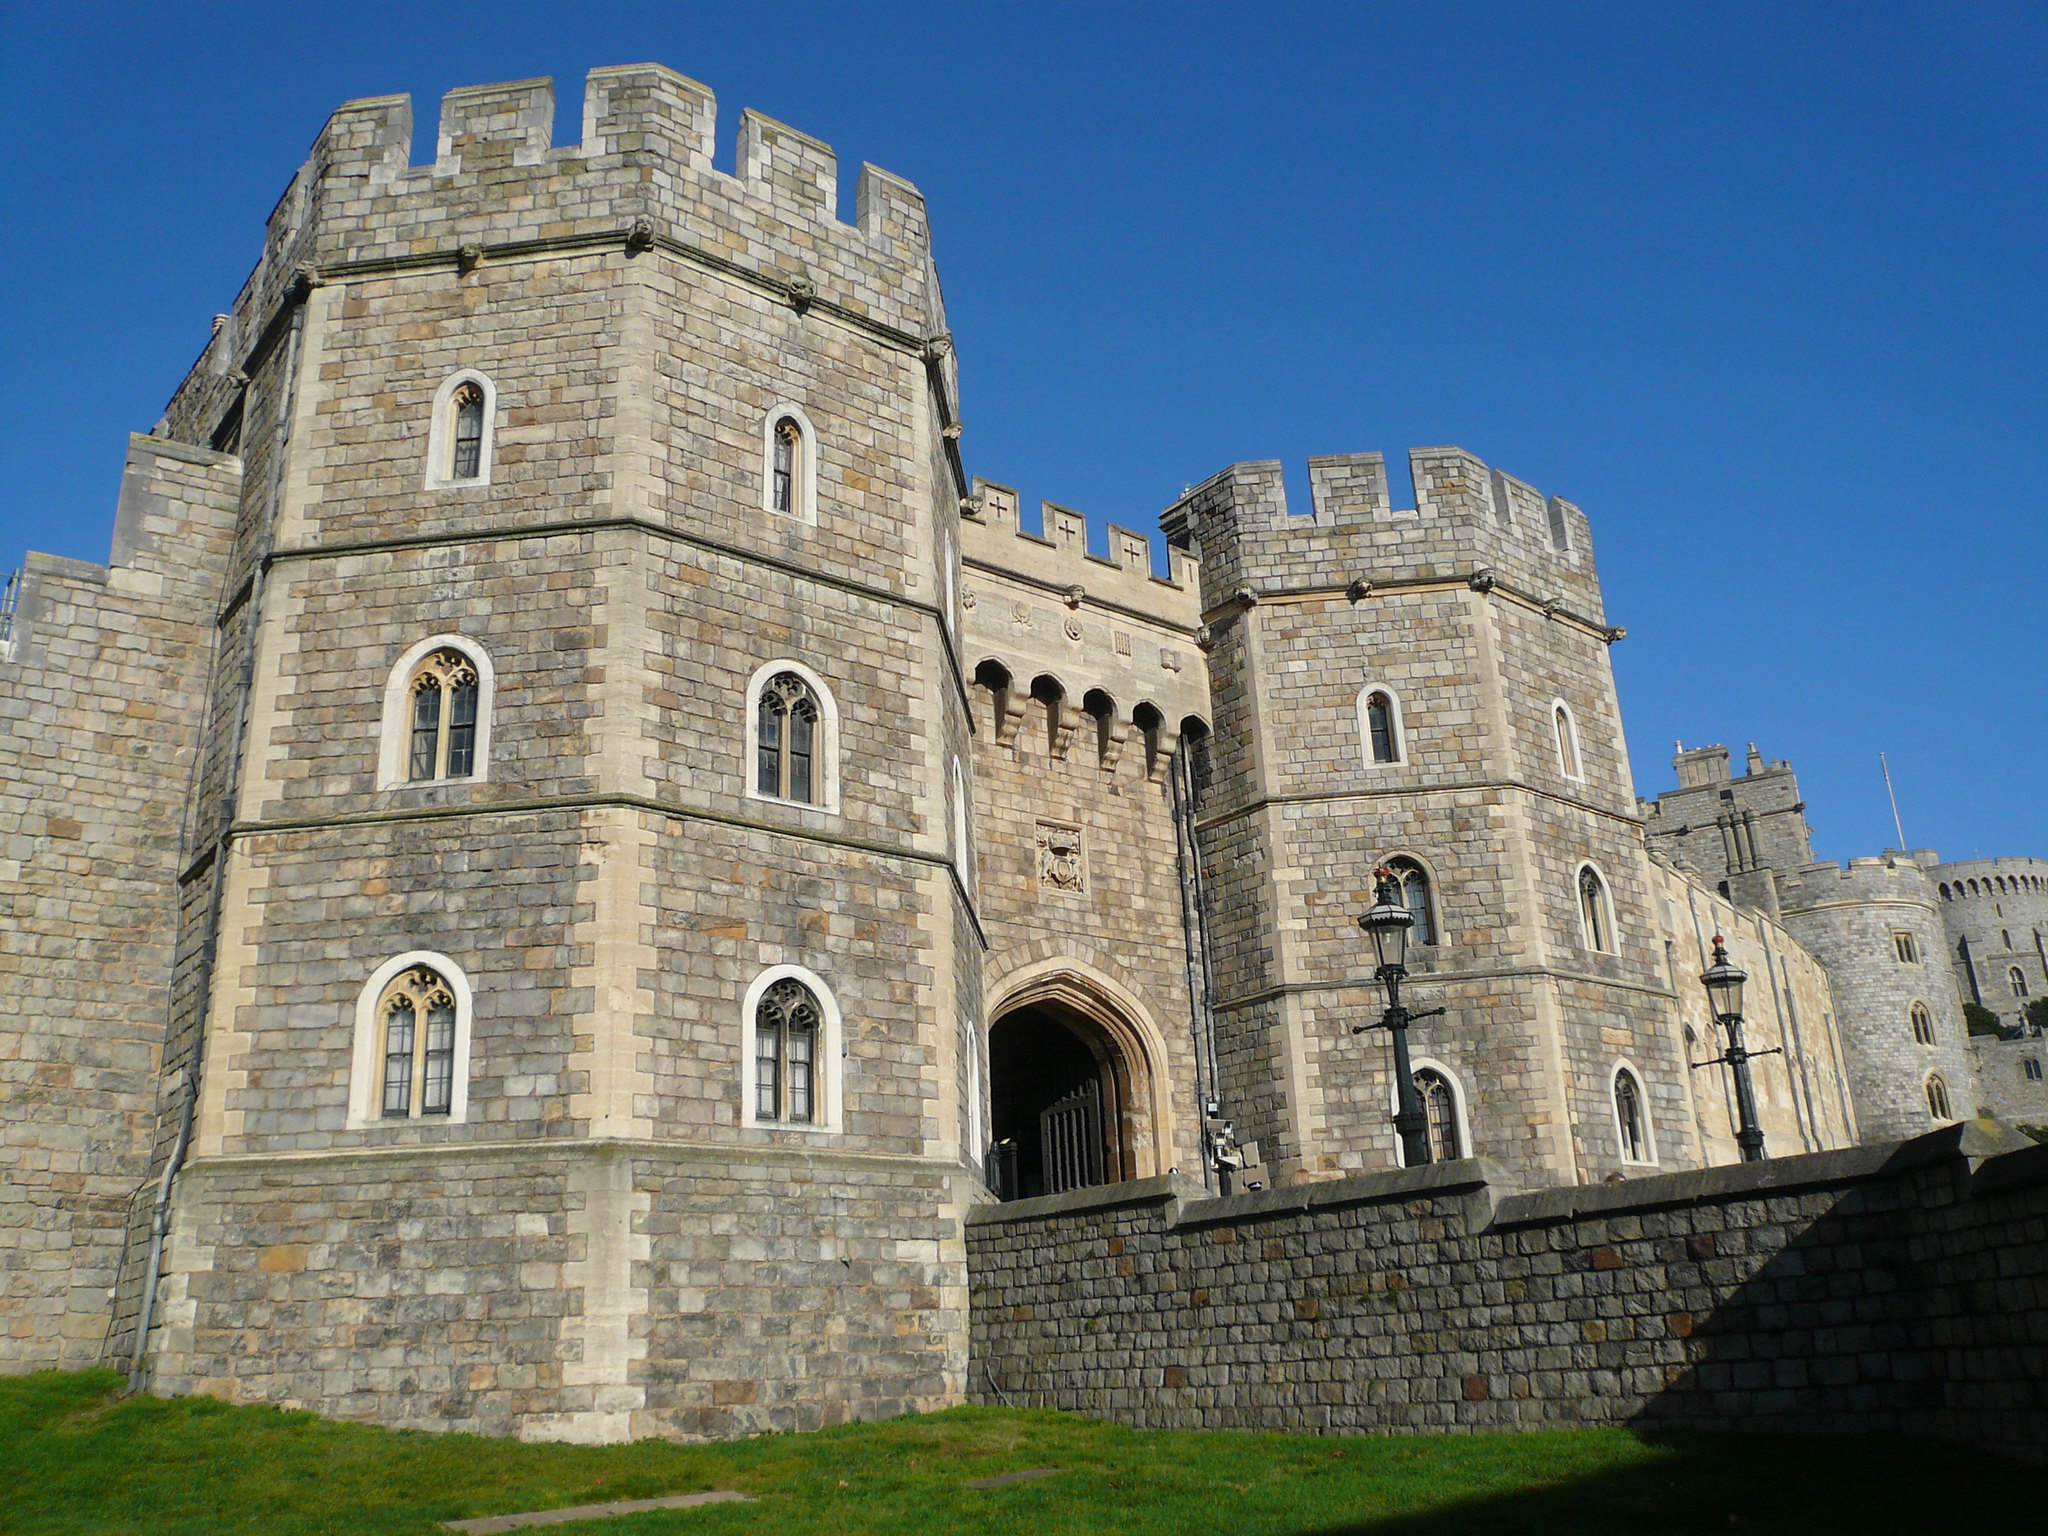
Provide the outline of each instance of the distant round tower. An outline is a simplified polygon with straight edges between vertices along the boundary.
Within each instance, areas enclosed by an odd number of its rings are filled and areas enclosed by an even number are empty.
[[[1829,970],[1860,1131],[1866,1140],[1915,1136],[1944,1122],[1976,1114],[1976,1075],[1958,995],[1946,957],[1946,934],[1934,885],[1914,860],[1898,854],[1852,859],[1847,868],[1827,862],[1783,874],[1777,883],[1783,923]]]

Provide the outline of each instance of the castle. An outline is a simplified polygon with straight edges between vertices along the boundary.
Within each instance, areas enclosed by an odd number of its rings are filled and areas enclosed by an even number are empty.
[[[964,470],[958,369],[918,192],[871,165],[844,220],[831,148],[750,111],[729,174],[714,169],[711,93],[662,67],[594,70],[577,145],[555,148],[547,81],[463,88],[444,99],[434,163],[412,166],[409,100],[363,99],[335,112],[270,219],[260,261],[153,432],[131,438],[107,566],[30,555],[0,624],[0,893],[9,926],[0,1035],[0,1363],[11,1370],[117,1361],[155,1387],[537,1438],[727,1435],[945,1405],[969,1391],[965,1212],[991,1201],[1159,1176],[1271,1190],[1398,1164],[1388,1058],[1360,915],[1388,868],[1414,917],[1415,1068],[1437,1160],[1480,1157],[1531,1189],[1734,1162],[1733,1088],[1698,978],[1717,933],[1747,972],[1759,1115],[1772,1153],[1821,1152],[1993,1110],[2048,1119],[2022,996],[2047,996],[2048,864],[1906,855],[1815,865],[1790,769],[1710,748],[1679,754],[1680,787],[1644,804],[1631,783],[1586,515],[1453,447],[1413,451],[1414,508],[1394,507],[1379,454],[1311,460],[1312,507],[1289,508],[1277,463],[1231,465],[1166,509],[1163,576],[1147,536],[1115,527],[1098,557],[1079,513],[1048,503],[1033,534],[1014,491]],[[2016,1039],[1967,1037],[1964,1000],[2004,1014]]]

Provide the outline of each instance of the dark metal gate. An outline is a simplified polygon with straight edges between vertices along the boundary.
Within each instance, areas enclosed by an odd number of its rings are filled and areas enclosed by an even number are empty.
[[[1089,1080],[1039,1114],[1040,1139],[1046,1194],[1055,1194],[1104,1182],[1101,1089],[1099,1081]]]

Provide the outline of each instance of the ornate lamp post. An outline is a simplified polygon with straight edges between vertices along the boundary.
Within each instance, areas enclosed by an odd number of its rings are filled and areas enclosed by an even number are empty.
[[[1426,1114],[1413,1080],[1406,1031],[1413,1021],[1444,1014],[1442,1007],[1413,1013],[1400,1003],[1400,984],[1405,975],[1405,952],[1408,934],[1414,919],[1402,901],[1399,885],[1389,868],[1375,870],[1377,886],[1373,907],[1357,921],[1373,943],[1377,965],[1374,978],[1385,985],[1389,1003],[1378,1022],[1353,1027],[1353,1035],[1375,1028],[1388,1029],[1393,1039],[1396,1097],[1395,1129],[1401,1140],[1405,1165],[1415,1168],[1431,1162]]]
[[[1723,936],[1714,936],[1713,965],[1701,976],[1715,1021],[1725,1030],[1729,1042],[1723,1055],[1692,1064],[1693,1068],[1725,1064],[1733,1069],[1738,1120],[1736,1140],[1744,1161],[1759,1161],[1765,1158],[1764,1134],[1758,1121],[1749,1064],[1756,1057],[1782,1053],[1779,1048],[1752,1052],[1744,1047],[1742,1031],[1743,988],[1748,974],[1728,961]]]

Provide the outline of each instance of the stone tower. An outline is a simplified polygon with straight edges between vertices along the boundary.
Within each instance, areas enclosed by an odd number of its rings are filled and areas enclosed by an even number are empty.
[[[115,1344],[133,1341],[143,1274],[162,1270],[144,1355],[157,1384],[554,1438],[721,1434],[896,1412],[957,1399],[963,1380],[964,1035],[980,1016],[981,953],[952,802],[970,760],[966,686],[951,637],[960,496],[953,367],[920,195],[866,166],[852,223],[838,217],[833,151],[753,112],[741,119],[734,177],[713,169],[711,94],[661,67],[593,71],[577,146],[554,148],[547,81],[458,89],[443,102],[435,162],[414,168],[406,98],[355,101],[333,115],[273,217],[262,262],[167,414],[153,462],[235,458],[232,546],[190,543],[221,633],[209,708],[191,718],[202,774],[179,880],[178,970],[154,1173],[180,1163],[153,1260],[148,1201],[137,1212]]]
[[[1645,807],[1650,845],[1675,864],[1718,887],[1724,896],[1777,917],[1828,972],[1859,1127],[1866,1138],[1904,1137],[1976,1112],[1975,1074],[1936,887],[1924,868],[1936,859],[1932,852],[1852,859],[1848,867],[1813,859],[1806,808],[1790,763],[1764,759],[1751,743],[1742,777],[1732,776],[1725,746],[1679,749],[1674,762],[1680,784]]]
[[[1620,632],[1607,625],[1584,515],[1448,447],[1411,453],[1418,507],[1392,508],[1380,455],[1312,459],[1312,513],[1290,515],[1277,462],[1237,464],[1193,490],[1164,516],[1169,539],[1198,553],[1214,696],[1215,780],[1200,828],[1214,895],[1217,1030],[1223,1087],[1279,1175],[1385,1165],[1394,1159],[1385,1037],[1350,1033],[1382,1006],[1356,916],[1372,902],[1375,868],[1393,859],[1427,879],[1435,942],[1411,947],[1411,1006],[1448,1009],[1413,1032],[1415,1058],[1449,1084],[1464,1146],[1538,1180],[1572,1182],[1622,1170],[1611,1087],[1618,1070],[1634,1074],[1671,1141],[1693,1119],[1607,651]]]

